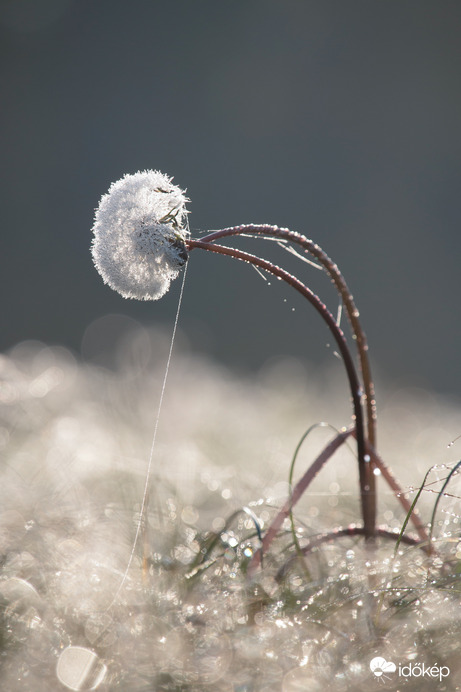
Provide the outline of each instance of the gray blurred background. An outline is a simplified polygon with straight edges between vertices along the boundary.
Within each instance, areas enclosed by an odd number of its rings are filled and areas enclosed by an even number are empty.
[[[337,261],[352,289],[369,339],[371,359],[379,378],[461,395],[459,311],[461,239],[459,231],[461,164],[461,2],[353,0],[237,0],[233,2],[176,0],[2,0],[0,4],[0,60],[2,182],[0,187],[2,315],[0,348],[4,350],[27,338],[62,344],[90,359],[122,329],[135,322],[172,328],[181,281],[158,304],[126,301],[106,287],[92,266],[89,250],[93,210],[112,181],[140,169],[157,168],[174,177],[192,199],[190,221],[193,234],[247,221],[285,225],[314,239]],[[327,332],[314,312],[278,283],[269,286],[249,267],[195,250],[189,263],[180,327],[184,344],[195,352],[208,353],[240,371],[251,370],[280,355],[304,356],[320,366],[335,361]],[[326,278],[303,264],[296,267],[336,312],[337,302]],[[290,265],[289,256],[268,243],[258,243],[259,253]],[[110,312],[127,316],[121,320],[100,320]]]

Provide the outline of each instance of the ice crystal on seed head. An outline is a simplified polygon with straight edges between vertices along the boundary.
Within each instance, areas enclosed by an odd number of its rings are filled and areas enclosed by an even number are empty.
[[[175,279],[188,258],[185,243],[187,236],[187,212],[185,205],[189,201],[182,190],[171,182],[171,178],[159,171],[149,170],[126,175],[112,184],[107,194],[103,195],[96,210],[93,228],[92,255],[94,264],[106,283],[124,297],[142,300],[155,300],[161,298],[168,290],[171,280]]]

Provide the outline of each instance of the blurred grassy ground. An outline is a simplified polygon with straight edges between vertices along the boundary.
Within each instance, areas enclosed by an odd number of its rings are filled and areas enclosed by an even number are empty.
[[[241,507],[250,506],[263,531],[288,494],[288,468],[297,441],[308,426],[323,419],[338,427],[349,423],[351,413],[345,384],[339,371],[319,372],[294,359],[274,361],[251,379],[241,379],[212,362],[188,355],[180,336],[169,377],[154,455],[147,519],[123,588],[119,590],[135,535],[168,346],[167,336],[138,328],[107,354],[93,349],[93,363],[78,363],[67,350],[26,341],[1,359],[1,528],[2,679],[8,690],[90,689],[169,690],[275,691],[368,689],[375,683],[368,662],[378,655],[392,661],[447,665],[452,673],[443,681],[389,678],[386,689],[456,689],[460,632],[456,614],[460,591],[459,506],[460,487],[456,477],[441,501],[434,532],[440,554],[429,569],[422,551],[404,546],[393,563],[393,542],[380,542],[377,551],[366,551],[359,537],[329,544],[280,572],[294,552],[288,524],[266,555],[263,569],[250,583],[245,580],[245,568],[258,543],[253,520]],[[384,392],[380,436],[386,459],[411,495],[432,463],[453,465],[457,446],[447,447],[459,420],[459,411],[426,391]],[[308,536],[360,521],[354,450],[345,449],[328,464],[299,503],[294,514],[300,546],[307,545]],[[404,517],[397,502],[380,483],[379,522],[399,530]],[[332,434],[321,427],[309,438],[297,463],[297,478]],[[434,469],[421,500],[422,517],[427,520],[447,468]]]

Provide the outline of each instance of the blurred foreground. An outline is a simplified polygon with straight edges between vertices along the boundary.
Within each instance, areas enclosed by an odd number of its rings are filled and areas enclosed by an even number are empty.
[[[168,348],[168,338],[143,331],[130,334],[101,366],[78,363],[67,350],[26,341],[1,358],[0,423],[1,476],[0,543],[0,651],[2,690],[57,690],[211,690],[219,692],[369,690],[379,683],[383,689],[458,690],[460,673],[461,623],[458,615],[461,593],[460,484],[455,475],[439,504],[434,530],[438,556],[430,562],[421,549],[402,545],[394,560],[394,541],[379,541],[376,550],[365,550],[361,538],[341,538],[297,559],[289,521],[251,582],[244,572],[259,542],[257,528],[264,531],[289,493],[288,473],[295,446],[308,427],[323,420],[338,428],[351,423],[348,396],[340,369],[314,374],[296,360],[271,362],[253,380],[241,380],[215,364],[181,354],[180,344],[173,358],[154,454],[147,515],[126,580],[122,583],[133,547]],[[460,443],[446,446],[460,431],[460,411],[425,392],[400,391],[384,395],[379,427],[381,452],[412,498],[428,468],[437,463],[418,502],[424,522],[428,522],[441,484],[456,461]],[[310,536],[360,521],[356,462],[352,445],[336,454],[294,510],[294,525],[301,550]],[[334,433],[330,427],[317,427],[308,438],[296,463],[296,480]],[[399,503],[380,482],[379,523],[399,532],[404,518]],[[372,659],[381,659],[382,669],[372,672]]]

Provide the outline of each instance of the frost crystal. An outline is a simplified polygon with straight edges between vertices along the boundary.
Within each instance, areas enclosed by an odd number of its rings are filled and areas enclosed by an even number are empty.
[[[188,235],[186,202],[189,201],[182,190],[171,182],[171,178],[158,171],[144,171],[129,175],[112,184],[107,194],[103,195],[96,211],[93,229],[94,236],[91,249],[94,264],[106,283],[124,297],[142,300],[157,300],[167,292],[170,284],[187,260],[187,250],[185,242]]]

